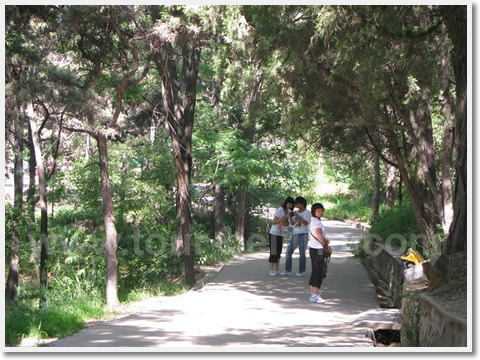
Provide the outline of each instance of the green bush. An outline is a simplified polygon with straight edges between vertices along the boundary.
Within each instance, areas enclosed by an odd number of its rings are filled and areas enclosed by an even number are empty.
[[[238,243],[235,237],[227,227],[223,242],[220,244],[211,236],[209,234],[204,227],[197,224],[192,227],[194,234],[193,240],[194,242],[195,259],[194,260],[196,265],[214,265],[221,261],[225,261],[232,257],[239,249]]]
[[[422,244],[412,243],[412,235],[416,235],[419,233],[413,209],[410,203],[407,203],[387,211],[382,214],[377,222],[373,224],[369,232],[369,233],[379,237],[384,241],[392,238],[392,244],[397,246],[406,245],[401,243],[402,238],[407,239],[407,247],[413,247],[421,251]]]
[[[31,253],[31,247],[27,240],[29,235],[38,238],[40,237],[38,231],[30,231],[29,226],[28,215],[25,208],[22,213],[19,209],[14,208],[11,204],[5,204],[5,241],[4,245],[5,253],[5,274],[8,274],[9,265],[9,261],[12,254],[11,250],[12,240],[14,235],[18,236],[20,240],[20,249],[19,254],[21,267],[21,271],[29,274],[30,275],[35,271],[35,267],[30,264],[29,260]]]

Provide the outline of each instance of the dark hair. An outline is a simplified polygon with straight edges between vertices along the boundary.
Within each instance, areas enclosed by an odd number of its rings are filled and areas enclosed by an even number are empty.
[[[282,207],[285,211],[287,208],[287,204],[290,203],[293,205],[294,205],[294,199],[291,197],[287,197],[284,202],[282,206]]]
[[[317,209],[324,209],[324,206],[320,203],[314,203],[311,208],[311,214],[313,217],[317,217],[316,216],[315,214]]]
[[[304,198],[300,196],[298,196],[295,200],[295,204],[302,204],[305,208],[307,207],[307,203],[305,199],[306,198]]]

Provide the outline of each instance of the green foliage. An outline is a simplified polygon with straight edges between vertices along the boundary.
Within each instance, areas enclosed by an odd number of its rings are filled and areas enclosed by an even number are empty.
[[[155,226],[156,221],[165,224],[170,223],[175,214],[175,201],[173,189],[176,184],[175,172],[171,152],[166,140],[158,136],[153,144],[143,139],[129,139],[125,144],[114,144],[111,148],[110,154],[111,158],[111,177],[112,187],[117,203],[115,209],[115,213],[119,226],[125,223],[129,223],[137,227],[146,228]]]
[[[187,43],[192,35],[203,44],[193,133],[192,184],[224,184],[228,211],[225,215],[227,234],[222,244],[214,242],[212,204],[200,202],[200,193],[191,192],[194,205],[192,235],[196,265],[211,265],[229,258],[239,249],[232,232],[235,224],[235,196],[248,179],[245,237],[268,232],[267,222],[258,215],[263,206],[278,206],[286,196],[305,196],[310,204],[317,199],[325,205],[327,217],[370,220],[373,176],[371,156],[373,149],[366,133],[377,128],[381,150],[387,157],[390,144],[385,138],[391,131],[407,154],[412,140],[404,135],[405,119],[393,117],[386,120],[381,116],[410,111],[424,100],[432,114],[434,149],[438,169],[444,122],[441,105],[438,48],[448,37],[440,31],[437,7],[405,6],[190,6],[173,6],[97,6],[29,7],[6,6],[6,99],[11,109],[37,98],[51,114],[42,134],[44,154],[51,154],[56,138],[44,138],[58,132],[60,113],[65,126],[101,129],[109,122],[119,82],[132,65],[134,55],[105,21],[117,21],[125,36],[134,36],[141,66],[130,80],[137,77],[154,51],[162,51],[159,39],[147,44],[137,33],[171,37],[172,51],[181,53],[181,42]],[[187,289],[181,280],[184,265],[174,252],[177,229],[175,169],[168,134],[170,129],[159,131],[164,125],[161,76],[153,66],[145,81],[134,84],[122,96],[123,113],[118,122],[123,142],[109,142],[109,174],[112,187],[118,243],[119,292],[121,301],[133,301],[148,296],[177,294]],[[105,284],[104,229],[98,156],[92,155],[88,163],[84,160],[84,136],[62,135],[59,161],[70,162],[69,168],[61,168],[49,185],[49,200],[55,203],[55,215],[49,223],[49,287],[44,308],[36,307],[40,294],[22,285],[17,304],[7,304],[7,340],[13,344],[24,336],[65,336],[82,326],[87,317],[101,317]],[[7,205],[5,209],[5,257],[10,257],[10,242],[15,231],[22,239],[20,252],[21,280],[36,281],[39,245],[24,239],[38,239],[38,226],[30,230],[26,215]],[[418,232],[410,204],[385,212],[370,232],[386,239],[393,233],[408,237]],[[319,149],[323,150],[326,177],[335,183],[348,185],[350,193],[319,196],[315,193]],[[418,157],[405,158],[410,176],[418,172]],[[247,141],[242,130],[255,124],[255,138]],[[158,129],[153,143],[148,135],[152,126]],[[164,24],[166,34],[160,34],[154,24]],[[43,117],[41,105],[34,104],[39,118]]]
[[[28,249],[24,245],[24,241],[21,241],[29,234],[29,230],[27,220],[27,214],[23,213],[18,209],[14,207],[10,204],[6,203],[5,206],[5,249],[6,269],[8,269],[8,260],[11,255],[11,245],[13,236],[16,235],[21,239],[20,242],[21,249],[20,258],[23,259],[28,255]]]
[[[67,191],[76,208],[82,208],[89,212],[93,210],[101,217],[100,209],[101,211],[101,187],[99,182],[100,176],[100,172],[98,164],[98,157],[96,158],[92,158],[88,164],[80,161],[72,162],[72,170],[66,174],[66,179],[68,186]]]
[[[354,192],[368,193],[373,192],[372,186],[373,180],[373,166],[372,162],[365,158],[364,154],[354,154],[350,156],[344,156],[337,154],[334,156],[326,156],[323,158],[324,164],[324,173],[328,178],[337,183],[343,183],[347,184],[350,190]]]
[[[358,196],[351,194],[333,194],[322,197],[319,201],[325,206],[325,217],[330,218],[351,219],[366,222],[370,220],[372,211],[371,206],[371,199],[368,195]]]
[[[31,299],[35,299],[39,297],[38,288],[33,289],[30,285],[26,288],[21,288],[21,292],[25,294],[22,301],[18,301],[14,303],[7,303],[5,309],[5,343],[12,345],[16,345],[24,338],[42,338],[63,337],[71,335],[81,329],[85,324],[85,320],[90,319],[102,319],[108,314],[103,311],[103,305],[102,294],[94,290],[84,291],[81,286],[76,285],[76,291],[72,292],[66,288],[64,284],[54,282],[53,286],[56,290],[46,292],[46,302],[40,309],[37,302],[33,303]]]
[[[175,254],[176,235],[175,237],[174,225],[169,227],[159,224],[149,228],[141,226],[136,232],[131,225],[125,225],[119,239],[118,249],[119,257],[119,272],[121,275],[119,281],[120,287],[129,287],[135,284],[145,284],[151,282],[155,282],[166,277],[170,274],[175,275],[181,275],[182,264]]]
[[[270,229],[271,225],[271,218],[265,218],[263,213],[259,212],[257,208],[246,214],[245,237],[247,242],[245,251],[258,251],[258,248],[264,246],[268,246],[268,233]]]
[[[272,163],[269,161],[270,157],[270,152],[250,143],[243,139],[240,131],[227,128],[225,129],[213,129],[206,124],[203,126],[198,126],[194,133],[193,144],[194,142],[194,158],[203,165],[195,172],[195,178],[204,180],[201,182],[217,182],[225,185],[229,191],[234,191],[244,179],[248,178],[251,185],[254,186],[260,182],[262,177],[272,171]]]
[[[219,243],[205,232],[198,229],[194,231],[195,237],[194,235],[195,263],[199,265],[211,266],[216,264],[221,261],[225,261],[231,258],[239,249],[238,242],[235,238],[235,236],[228,231],[224,238],[223,242]]]
[[[391,239],[393,245],[410,247],[415,248],[421,252],[423,244],[419,244],[413,240],[419,232],[411,204],[409,203],[405,203],[381,214],[379,220],[374,224],[372,226],[369,233],[377,236],[384,241]],[[401,239],[406,239],[406,244],[402,243]],[[395,238],[391,236],[395,234]]]

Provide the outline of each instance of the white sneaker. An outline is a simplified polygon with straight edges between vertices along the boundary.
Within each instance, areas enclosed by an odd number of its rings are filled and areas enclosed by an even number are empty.
[[[325,303],[325,300],[322,298],[321,297],[319,294],[314,300],[314,301],[311,302],[316,303]]]
[[[279,272],[279,275],[282,276],[289,276],[292,274],[289,272],[284,272],[283,271]]]
[[[277,274],[278,273],[274,271],[270,271],[269,275],[272,276],[276,276]]]
[[[301,272],[295,274],[297,275],[294,276],[299,277],[304,277],[304,273],[299,273]]]

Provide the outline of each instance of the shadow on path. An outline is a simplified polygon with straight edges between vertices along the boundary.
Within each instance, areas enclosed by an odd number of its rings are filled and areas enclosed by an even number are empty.
[[[353,322],[364,311],[377,307],[375,290],[361,264],[351,253],[349,244],[358,242],[363,232],[338,222],[326,221],[327,234],[335,251],[322,290],[326,304],[313,304],[309,302],[309,291],[310,261],[307,254],[307,271],[305,277],[271,277],[268,273],[268,253],[264,251],[252,254],[244,254],[234,257],[213,280],[202,288],[176,297],[157,298],[150,309],[143,312],[88,328],[70,337],[51,343],[51,347],[156,347],[163,351],[175,350],[188,351],[197,347],[261,347],[274,348],[297,347],[335,347],[372,346],[372,342],[365,336],[366,329],[352,327]],[[298,269],[298,254],[294,253],[293,272]],[[281,265],[284,269],[285,244]]]

